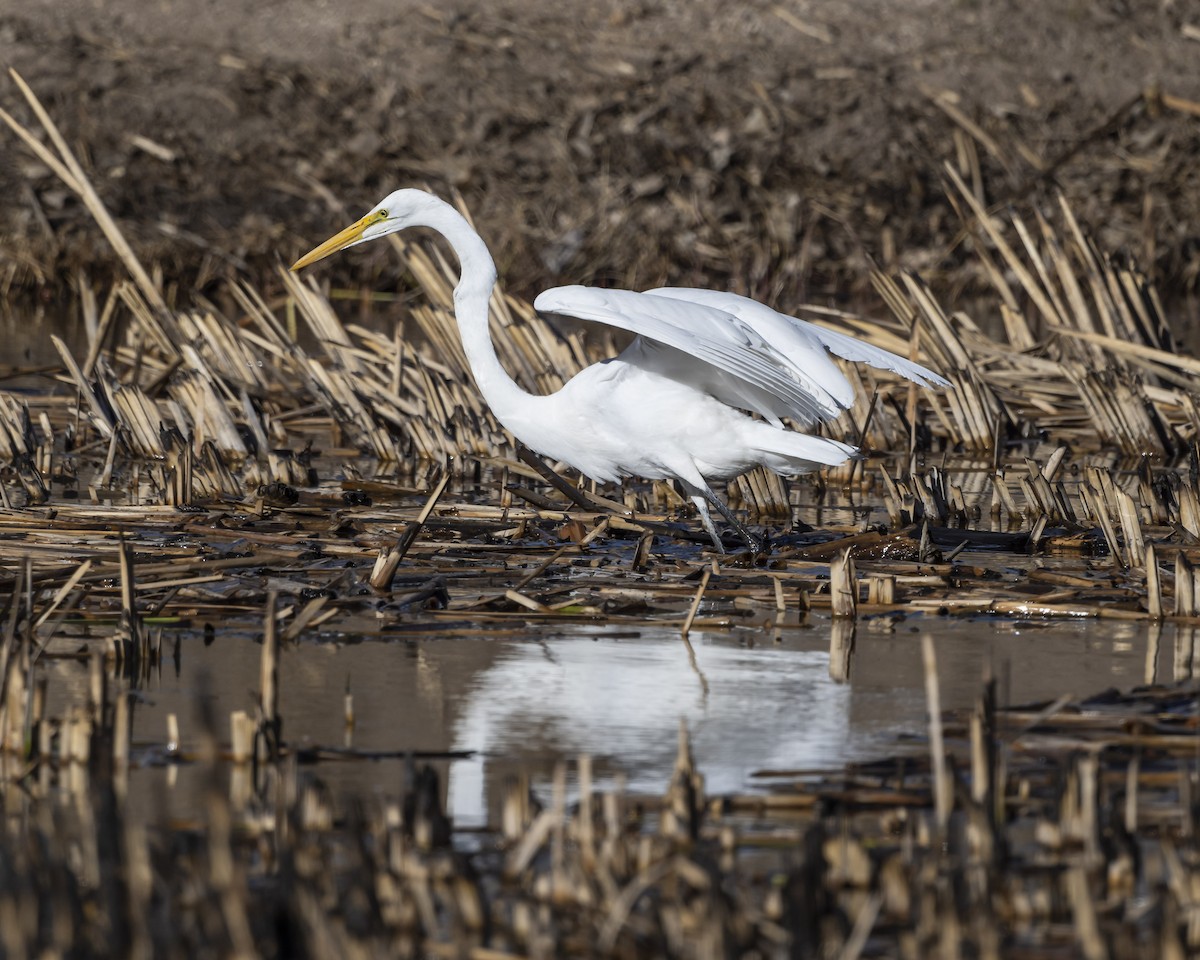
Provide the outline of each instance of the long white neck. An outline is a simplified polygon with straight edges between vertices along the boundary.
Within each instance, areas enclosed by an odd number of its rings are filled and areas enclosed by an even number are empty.
[[[455,314],[464,351],[479,391],[498,420],[506,424],[523,404],[527,405],[532,396],[515,383],[500,362],[491,339],[488,322],[488,304],[497,276],[495,264],[485,244],[463,216],[449,204],[442,203],[424,212],[421,224],[441,233],[453,249],[460,263],[460,279],[454,291]]]

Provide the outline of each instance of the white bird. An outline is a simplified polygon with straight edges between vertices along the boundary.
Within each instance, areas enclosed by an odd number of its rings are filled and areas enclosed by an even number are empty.
[[[854,401],[854,389],[828,354],[893,372],[924,386],[948,385],[940,375],[895,354],[778,312],[758,302],[731,293],[687,288],[662,288],[645,292],[569,286],[546,290],[535,299],[536,311],[607,324],[636,334],[622,354],[586,367],[551,396],[531,395],[514,382],[499,361],[488,330],[488,302],[498,274],[484,241],[451,205],[422,190],[404,189],[391,193],[363,217],[300,258],[290,269],[296,271],[337,251],[411,227],[429,227],[447,240],[460,261],[460,280],[454,291],[455,313],[466,356],[480,392],[499,422],[528,447],[603,483],[629,477],[677,480],[694,503],[717,550],[724,549],[707,507],[714,506],[756,553],[763,545],[737,520],[709,483],[730,480],[758,465],[788,476],[842,463],[857,454],[856,447],[787,428],[784,416],[803,428],[834,417]]]

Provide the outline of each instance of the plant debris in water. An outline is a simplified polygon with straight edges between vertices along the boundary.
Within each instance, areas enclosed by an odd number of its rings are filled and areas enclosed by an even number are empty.
[[[891,456],[858,461],[795,488],[762,473],[737,481],[730,500],[777,534],[768,559],[712,556],[670,487],[587,488],[516,452],[473,391],[452,320],[452,271],[431,246],[397,246],[417,291],[401,337],[342,322],[317,288],[280,274],[287,299],[272,303],[247,283],[227,290],[238,311],[171,309],[45,115],[49,147],[29,135],[123,254],[131,279],[86,295],[87,346],[78,355],[60,341],[52,391],[0,391],[1,553],[7,586],[0,654],[0,942],[6,955],[466,956],[470,957],[948,955],[1182,955],[1197,948],[1194,635],[1200,510],[1195,361],[1175,351],[1153,284],[1098,253],[1064,200],[1050,212],[991,217],[956,170],[945,172],[1003,320],[995,332],[944,306],[918,275],[872,275],[892,318],[879,323],[825,310],[817,318],[948,372],[954,387],[939,397],[857,370],[860,402],[828,429]],[[774,770],[759,794],[709,797],[683,730],[675,773],[662,799],[595,789],[588,757],[557,773],[548,803],[514,782],[497,821],[468,836],[445,817],[437,774],[414,756],[405,793],[338,809],[315,776],[302,776],[279,704],[279,656],[306,634],[505,629],[538,620],[678,624],[680,633],[750,623],[765,631],[789,629],[816,607],[831,613],[830,672],[849,675],[856,619],[872,613],[1176,619],[1175,686],[1004,709],[987,683],[972,713],[943,716],[934,644],[923,640],[930,719],[927,755],[853,767],[831,780]],[[203,816],[194,823],[146,824],[129,814],[130,698],[139,678],[162,661],[166,629],[203,617],[263,633],[257,708],[228,718],[201,717],[202,745],[187,756],[169,734],[160,755],[207,771]],[[546,326],[518,297],[496,298],[493,327],[502,359],[528,389],[548,390],[615,345]],[[88,700],[51,717],[40,662],[59,655],[89,662]]]

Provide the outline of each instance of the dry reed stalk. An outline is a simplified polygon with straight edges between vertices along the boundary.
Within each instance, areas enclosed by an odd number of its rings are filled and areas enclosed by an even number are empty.
[[[336,610],[326,610],[322,612],[328,601],[328,597],[320,596],[308,601],[287,627],[281,634],[281,640],[286,643],[294,643],[306,629],[319,626],[338,614]]]
[[[1097,906],[1091,892],[1086,871],[1081,867],[1075,866],[1067,871],[1065,879],[1066,893],[1071,905],[1079,944],[1086,960],[1108,960],[1109,954],[1100,933],[1097,915]]]
[[[1151,619],[1160,620],[1163,616],[1162,588],[1156,552],[1153,544],[1147,544],[1145,548],[1144,563],[1147,580],[1147,610]]]
[[[711,568],[705,568],[681,629],[682,637],[686,640],[691,628],[695,621],[712,573]]]
[[[896,602],[896,577],[889,575],[871,575],[866,578],[868,586],[868,603],[874,605],[893,606]]]
[[[1124,538],[1126,567],[1141,567],[1146,559],[1146,549],[1137,507],[1130,495],[1121,490],[1117,490],[1118,512]]]
[[[630,569],[636,572],[644,571],[648,567],[650,560],[650,552],[654,542],[655,534],[650,531],[645,531],[639,538],[634,551],[630,559]]]
[[[549,614],[554,612],[551,608],[515,590],[505,590],[504,597],[520,606],[538,613]]]
[[[986,240],[999,251],[1004,269],[1011,270],[1051,331],[1072,338],[1062,364],[1030,353],[1045,351],[1052,357],[1062,340],[1039,344],[1017,311],[1017,299],[982,243],[976,250],[999,297],[1010,345],[994,344],[961,313],[953,319],[963,329],[956,335],[944,314],[915,278],[905,277],[906,291],[877,274],[873,282],[897,318],[904,322],[920,316],[932,334],[925,343],[944,370],[975,370],[974,364],[987,363],[987,374],[953,377],[957,388],[947,396],[950,419],[935,407],[939,420],[956,442],[978,447],[996,427],[987,425],[993,402],[977,381],[983,380],[1002,401],[1008,423],[1026,416],[1072,424],[1072,430],[1083,428],[1089,421],[1100,426],[1100,438],[1133,451],[1170,444],[1188,404],[1183,392],[1136,379],[1134,363],[1151,372],[1154,380],[1187,390],[1189,384],[1166,363],[1171,351],[1163,347],[1165,326],[1152,289],[1134,271],[1118,269],[1094,251],[1064,201],[1059,208],[1068,232],[1061,243],[1046,219],[1038,215],[1039,237],[1018,217],[1011,218],[1021,250],[1006,241],[998,223],[988,216],[961,178],[951,170],[951,181]],[[1065,370],[1076,384],[1075,397],[1063,398],[1059,387],[1045,381],[1048,375],[1060,381]]]
[[[854,561],[851,549],[847,548],[836,555],[830,564],[830,594],[834,616],[853,619],[857,616],[858,598],[858,585]]]
[[[248,763],[253,757],[253,746],[255,727],[252,719],[246,711],[240,710],[230,712],[230,754],[232,762],[239,764]]]
[[[1181,618],[1191,618],[1197,616],[1196,569],[1182,551],[1176,554],[1174,577],[1174,616]]]
[[[932,637],[926,633],[922,637],[922,648],[928,720],[930,732],[930,748],[936,824],[940,835],[945,836],[948,828],[953,796],[953,787],[947,767],[941,710],[940,688],[936,655]]]
[[[276,760],[279,755],[282,719],[279,713],[279,678],[278,665],[280,636],[277,626],[277,598],[274,591],[270,591],[267,596],[260,668],[260,712],[259,735],[256,739],[256,751],[260,745],[265,752],[260,760]]]
[[[135,579],[134,564],[132,552],[122,536],[119,542],[118,552],[121,572],[121,620],[120,631],[122,647],[127,651],[139,650],[141,646],[143,628],[135,600],[137,589]]]
[[[370,579],[371,586],[378,590],[390,590],[396,571],[424,527],[450,480],[450,473],[445,471],[427,499],[423,508],[414,521],[407,526],[391,550],[385,554],[381,553]]]
[[[92,186],[79,162],[40,101],[15,69],[10,68],[8,73],[22,94],[58,153],[57,158],[22,125],[4,110],[0,110],[0,117],[44,163],[51,168],[63,183],[81,199],[137,283],[142,293],[158,312],[166,314],[167,310],[165,302]]]
[[[51,334],[51,340],[75,382],[80,395],[87,401],[93,424],[104,437],[113,437],[115,424],[106,408],[100,404],[90,385],[84,376],[64,342],[58,336]]]

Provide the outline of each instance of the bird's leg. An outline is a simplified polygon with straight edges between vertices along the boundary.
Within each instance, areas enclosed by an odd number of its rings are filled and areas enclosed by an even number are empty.
[[[689,484],[684,485],[690,487],[689,494],[699,510],[703,523],[719,552],[724,552],[724,548],[713,523],[707,507],[711,503],[754,554],[762,554],[765,548],[765,541],[753,535],[745,525],[740,522],[724,502],[705,482],[702,487],[696,488]]]
[[[759,555],[765,551],[765,540],[755,536],[745,525],[738,520],[723,500],[710,490],[714,504],[723,517],[747,545],[752,554]]]
[[[712,540],[714,545],[719,553],[725,553],[725,549],[714,524],[712,520],[707,501],[703,495],[698,494],[690,497],[699,512],[702,524]]]

